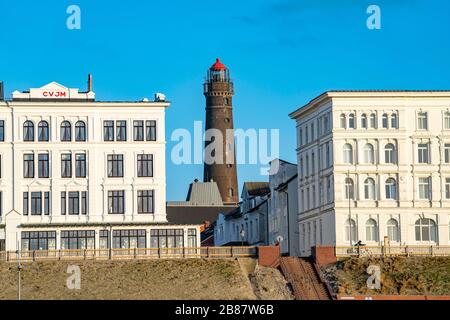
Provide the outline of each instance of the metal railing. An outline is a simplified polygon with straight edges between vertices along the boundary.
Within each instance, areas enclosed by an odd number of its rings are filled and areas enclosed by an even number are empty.
[[[144,259],[200,258],[218,258],[257,257],[257,247],[244,246],[246,247],[189,247],[167,248],[141,248],[119,249],[92,249],[70,250],[45,250],[23,251],[6,251],[0,252],[0,261],[5,261],[12,262],[20,260],[24,262],[30,261],[61,260],[121,260]]]
[[[335,251],[336,257],[348,257],[355,256],[359,257],[364,256],[450,256],[450,246],[416,246],[412,245],[410,246],[336,246]]]

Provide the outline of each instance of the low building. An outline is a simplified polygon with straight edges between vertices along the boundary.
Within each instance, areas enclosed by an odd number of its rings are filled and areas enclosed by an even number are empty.
[[[239,245],[246,245],[257,246],[267,244],[268,239],[267,234],[267,229],[268,199],[270,191],[268,182],[245,182],[243,188],[241,197],[243,201],[239,203],[239,207],[227,214],[220,214],[216,222],[214,229],[214,242],[216,246]]]
[[[278,159],[276,159],[270,162],[270,173],[269,178],[270,196],[268,200],[268,245],[279,244],[282,255],[300,256],[299,246],[298,213],[298,194],[297,165]]]

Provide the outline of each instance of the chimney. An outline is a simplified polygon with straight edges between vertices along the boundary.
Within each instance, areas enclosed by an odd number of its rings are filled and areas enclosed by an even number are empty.
[[[3,81],[0,81],[0,101],[3,101],[4,99],[4,92]]]
[[[92,76],[89,72],[88,76],[87,91],[90,92],[92,91]]]

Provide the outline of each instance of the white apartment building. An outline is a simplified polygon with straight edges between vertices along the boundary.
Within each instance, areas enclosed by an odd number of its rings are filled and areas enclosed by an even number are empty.
[[[450,189],[450,91],[330,91],[319,96],[289,115],[296,121],[297,137],[299,210],[298,221],[300,240],[301,255],[309,255],[311,247],[316,245],[347,246],[359,241],[368,245],[378,245],[388,240],[391,245],[449,245]]]
[[[297,165],[285,161],[280,159],[275,159],[270,162],[270,173],[269,178],[270,196],[268,199],[268,244],[273,245],[277,243],[280,245],[280,250],[282,255],[299,256],[300,253],[299,248],[298,213],[298,180]]]
[[[25,92],[13,92],[11,100],[0,99],[0,242],[4,250],[17,250],[17,246],[24,250],[184,247],[200,245],[199,225],[168,225],[166,218],[165,129],[165,110],[170,104],[163,95],[156,95],[155,101],[122,102],[96,101],[90,81],[86,93],[52,82],[40,88],[33,88]]]

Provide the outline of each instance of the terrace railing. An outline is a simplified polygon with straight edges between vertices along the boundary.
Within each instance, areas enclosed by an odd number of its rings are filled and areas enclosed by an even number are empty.
[[[450,256],[450,246],[417,246],[411,245],[413,246],[336,246],[335,251],[336,257],[348,257],[355,256],[359,257],[366,256],[435,256]]]
[[[118,249],[92,249],[70,250],[53,250],[15,251],[6,251],[0,252],[0,261],[15,262],[19,260],[23,262],[54,260],[120,260],[143,259],[201,258],[213,258],[220,259],[225,258],[248,257],[257,257],[258,254],[257,247],[246,246],[242,247],[189,247],[167,248],[140,248]]]

